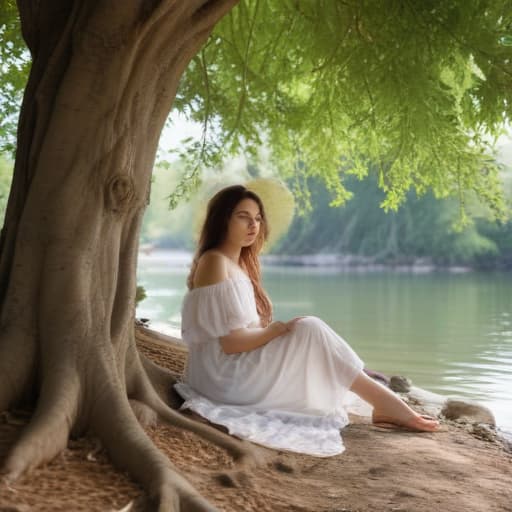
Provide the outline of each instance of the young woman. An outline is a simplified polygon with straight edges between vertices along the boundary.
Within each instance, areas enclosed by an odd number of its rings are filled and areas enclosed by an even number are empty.
[[[191,409],[213,423],[223,425],[233,434],[267,446],[323,456],[341,453],[344,449],[339,430],[349,423],[344,405],[348,392],[352,391],[373,406],[373,423],[410,430],[432,432],[440,426],[437,420],[418,414],[392,392],[363,373],[363,363],[350,346],[319,318],[308,316],[294,318],[288,321],[272,321],[272,305],[262,287],[258,255],[268,234],[268,227],[262,202],[258,196],[241,185],[221,189],[209,202],[206,217],[187,283],[189,290],[184,299],[182,310],[182,338],[190,347],[184,382],[176,384],[176,389],[185,400],[183,407]]]

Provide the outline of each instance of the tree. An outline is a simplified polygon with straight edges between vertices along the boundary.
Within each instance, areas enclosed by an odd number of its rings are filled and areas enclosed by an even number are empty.
[[[150,176],[159,135],[177,89],[179,79],[190,58],[200,49],[215,23],[235,2],[70,2],[55,2],[42,6],[32,2],[19,2],[22,31],[33,61],[20,115],[15,171],[1,241],[0,278],[1,327],[0,332],[0,411],[27,397],[38,401],[31,421],[4,464],[9,479],[53,457],[66,446],[69,435],[92,429],[100,437],[113,460],[131,472],[160,504],[159,510],[173,510],[178,502],[187,511],[212,509],[172,467],[168,460],[151,444],[132,412],[128,398],[177,425],[183,425],[220,443],[241,459],[251,450],[228,436],[183,417],[165,404],[174,378],[137,354],[134,338],[135,273],[139,230],[149,191]],[[144,142],[135,152],[135,141]]]
[[[474,189],[498,212],[501,208],[496,169],[485,160],[486,132],[497,134],[511,110],[510,1],[437,2],[247,1],[235,9],[236,0],[47,1],[18,0],[21,30],[32,60],[19,120],[14,174],[0,246],[0,411],[24,401],[35,404],[33,418],[4,463],[8,479],[50,459],[66,446],[69,435],[93,430],[102,441],[113,461],[127,470],[146,487],[159,510],[214,510],[172,467],[169,461],[151,444],[136,419],[142,411],[190,429],[227,448],[242,464],[255,459],[251,447],[204,425],[190,421],[171,408],[177,404],[169,392],[174,377],[139,355],[134,342],[135,275],[138,240],[159,135],[172,104],[204,122],[206,139],[195,149],[207,163],[222,146],[254,152],[258,142],[270,144],[283,173],[321,174],[341,200],[345,195],[339,172],[365,174],[367,159],[380,163],[379,177],[391,207],[397,204],[411,185],[421,191],[431,187],[438,195]],[[3,17],[13,11],[12,2],[4,1]],[[211,38],[211,30],[228,13]]]

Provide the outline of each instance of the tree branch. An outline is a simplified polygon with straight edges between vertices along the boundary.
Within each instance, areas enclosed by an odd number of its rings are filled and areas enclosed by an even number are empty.
[[[201,32],[211,30],[219,20],[231,10],[240,0],[208,0],[197,10],[193,17],[193,25],[197,32]]]

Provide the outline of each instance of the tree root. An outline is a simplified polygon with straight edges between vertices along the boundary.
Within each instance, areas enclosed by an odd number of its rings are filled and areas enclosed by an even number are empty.
[[[251,481],[249,470],[253,468],[260,467],[268,464],[269,458],[265,456],[263,451],[247,441],[240,440],[222,432],[210,425],[198,422],[183,416],[163,403],[154,403],[153,406],[160,419],[164,422],[172,426],[183,428],[196,434],[208,441],[226,450],[233,458],[235,462],[235,468],[221,471],[215,474],[214,477],[220,484],[226,487],[248,487]],[[273,466],[279,468],[278,463]]]
[[[159,400],[154,402],[150,405],[156,412],[161,420],[172,426],[183,428],[196,434],[208,441],[226,450],[232,456],[239,466],[248,467],[260,465],[264,462],[263,458],[253,444],[235,438],[218,430],[210,425],[198,422],[186,417],[175,411]]]
[[[176,427],[183,428],[226,450],[235,460],[235,468],[214,473],[213,477],[221,484],[228,487],[245,487],[250,485],[251,477],[248,469],[270,464],[274,469],[290,472],[271,453],[250,443],[236,439],[210,425],[186,417],[166,404],[177,376],[138,353],[135,346],[126,353],[125,371],[111,372],[114,367],[113,353],[88,354],[87,367],[81,368],[70,362],[74,359],[69,353],[63,358],[43,358],[41,370],[42,379],[39,398],[35,412],[18,441],[11,450],[2,468],[7,482],[15,481],[21,474],[49,461],[65,449],[72,429],[87,428],[97,435],[115,465],[129,472],[147,491],[143,509],[164,512],[215,512],[216,508],[197,492],[189,482],[179,474],[171,462],[153,443],[142,427],[153,425],[159,420]]]
[[[129,402],[133,412],[138,421],[143,428],[147,427],[151,427],[155,426],[158,422],[158,416],[154,410],[142,402],[138,400],[130,399]]]
[[[151,384],[151,386],[163,402],[168,403],[171,408],[175,409],[179,409],[183,402],[183,400],[174,389],[174,385],[178,380],[177,375],[166,369],[156,364],[150,359],[143,354],[139,353],[139,355],[143,367],[141,370],[145,372]]]
[[[75,379],[70,378],[68,371],[66,376],[59,376],[57,371],[43,381],[40,397],[35,411],[30,421],[13,447],[5,461],[1,472],[5,474],[4,478],[10,482],[14,481],[23,473],[28,472],[38,466],[51,460],[66,448],[71,429],[76,417],[76,407],[78,402],[79,386]]]
[[[118,466],[126,470],[148,490],[149,498],[151,505],[148,509],[164,512],[216,512],[215,508],[211,505],[177,472],[167,458],[152,442],[141,427],[131,409],[127,398],[112,385],[107,389],[103,388],[103,396],[96,402],[91,419],[91,426],[102,442],[113,462]],[[112,416],[117,420],[112,422]]]

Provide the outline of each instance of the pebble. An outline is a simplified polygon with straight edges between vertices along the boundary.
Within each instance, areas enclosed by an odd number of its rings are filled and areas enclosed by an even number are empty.
[[[410,391],[412,383],[410,379],[406,377],[402,376],[391,376],[389,383],[389,388],[396,392],[402,393],[406,393]]]

